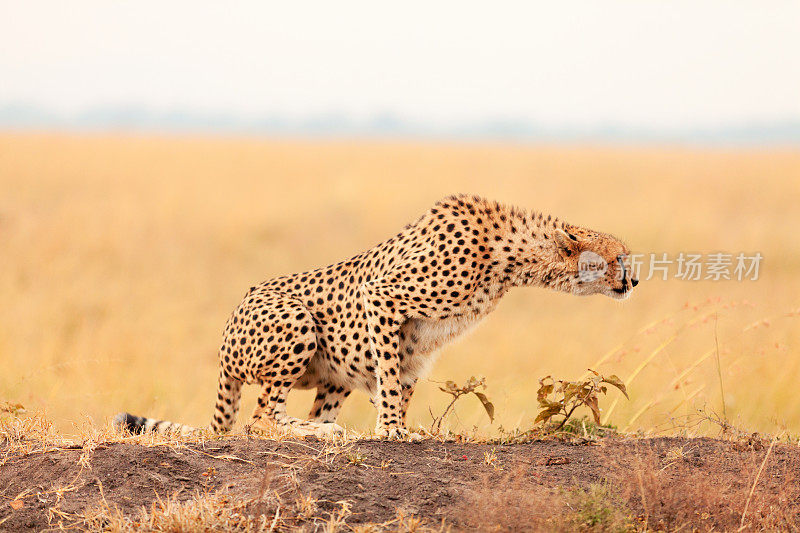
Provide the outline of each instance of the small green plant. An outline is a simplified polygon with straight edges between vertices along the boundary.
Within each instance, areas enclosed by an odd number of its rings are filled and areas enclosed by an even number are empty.
[[[514,428],[510,430],[506,430],[501,424],[497,429],[498,436],[487,440],[487,444],[498,444],[503,445],[523,443],[529,442],[535,437],[532,430],[524,431],[518,428]]]
[[[585,416],[579,418],[573,417],[568,420],[561,429],[561,433],[567,433],[576,437],[590,440],[606,436],[617,432],[617,427],[611,424],[603,425],[597,424],[594,419]]]
[[[452,381],[447,381],[440,387],[440,390],[452,396],[452,399],[441,415],[437,417],[431,413],[433,420],[431,427],[431,433],[436,434],[440,433],[442,423],[450,413],[458,399],[463,396],[472,393],[479,399],[492,423],[494,419],[494,406],[485,393],[478,389],[485,389],[485,377],[477,378],[473,376],[461,387]]]
[[[564,492],[567,506],[571,512],[566,522],[570,530],[583,531],[632,532],[636,530],[632,515],[620,498],[609,490],[608,486],[604,484],[592,484],[585,489],[577,487]]]
[[[628,397],[625,385],[616,375],[605,377],[590,369],[592,375],[587,379],[580,381],[572,381],[554,380],[550,375],[539,380],[540,386],[537,393],[537,398],[540,410],[534,422],[546,425],[553,422],[552,418],[560,416],[564,418],[552,429],[559,432],[578,408],[582,406],[588,407],[596,424],[600,424],[599,394],[607,394],[608,385],[615,387]]]
[[[365,456],[358,452],[350,452],[346,454],[346,458],[349,464],[356,466],[364,465],[365,461]]]

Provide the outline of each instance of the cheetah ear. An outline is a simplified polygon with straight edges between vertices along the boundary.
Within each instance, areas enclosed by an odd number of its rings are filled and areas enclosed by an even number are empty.
[[[580,242],[576,236],[561,229],[555,229],[554,239],[557,246],[557,250],[560,256],[565,259],[577,254],[579,251]]]

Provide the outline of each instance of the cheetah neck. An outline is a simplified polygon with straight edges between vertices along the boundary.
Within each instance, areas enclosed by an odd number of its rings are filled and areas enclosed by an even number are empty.
[[[556,229],[568,227],[575,231],[575,227],[549,215],[524,211],[516,208],[506,208],[499,206],[491,226],[494,231],[490,237],[493,270],[496,274],[499,286],[506,290],[511,287],[526,286],[535,286],[561,290],[567,286],[567,280],[573,274],[567,271],[566,263],[558,255],[553,235]]]

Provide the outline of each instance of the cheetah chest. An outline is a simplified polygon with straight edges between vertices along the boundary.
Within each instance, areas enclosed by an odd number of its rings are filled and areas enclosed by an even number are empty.
[[[407,337],[403,345],[407,354],[426,354],[434,351],[475,327],[483,317],[474,315],[463,317],[455,317],[437,320],[427,319],[411,319],[403,329]]]
[[[430,319],[411,319],[403,326],[404,339],[401,346],[403,382],[410,382],[427,374],[436,357],[438,349],[473,329],[483,318],[487,313],[474,314],[436,320]]]

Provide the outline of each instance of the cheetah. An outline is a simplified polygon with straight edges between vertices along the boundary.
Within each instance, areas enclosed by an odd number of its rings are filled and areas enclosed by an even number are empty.
[[[511,287],[534,286],[580,295],[598,294],[625,300],[639,281],[630,267],[628,246],[609,234],[572,225],[558,219],[475,196],[455,195],[441,200],[401,232],[355,257],[315,270],[277,277],[250,288],[227,322],[219,352],[220,367],[217,400],[210,430],[217,434],[230,430],[237,416],[242,384],[259,384],[262,389],[252,421],[263,419],[296,435],[330,435],[344,431],[335,422],[345,399],[356,389],[368,393],[377,411],[376,435],[388,438],[407,438],[406,411],[417,381],[429,371],[438,349],[477,324],[496,307],[500,299]],[[185,425],[122,413],[115,418],[116,425],[133,433],[156,432],[186,434],[197,430]],[[307,421],[286,413],[286,397],[292,389],[317,389]]]

